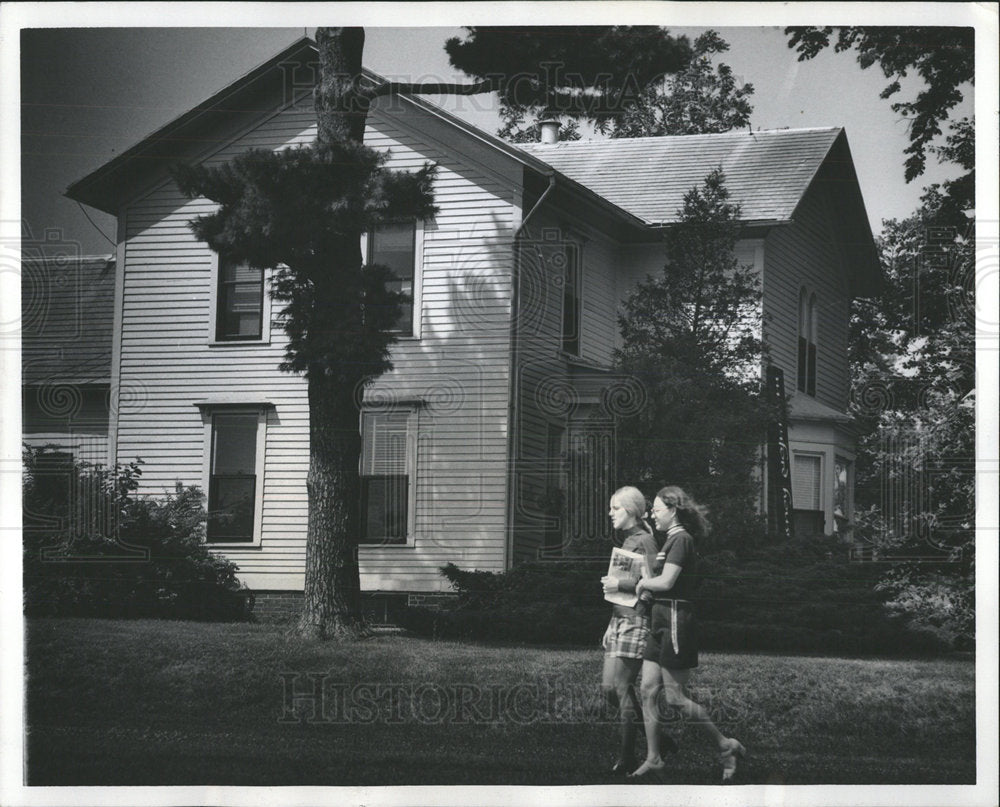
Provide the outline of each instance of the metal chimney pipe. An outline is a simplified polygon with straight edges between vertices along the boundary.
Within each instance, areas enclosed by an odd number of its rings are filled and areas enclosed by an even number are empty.
[[[558,142],[558,135],[561,124],[558,119],[550,118],[546,118],[537,122],[540,132],[540,142],[543,144],[553,144]]]

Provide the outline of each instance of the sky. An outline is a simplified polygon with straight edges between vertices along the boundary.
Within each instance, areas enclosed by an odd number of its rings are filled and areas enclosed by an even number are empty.
[[[316,28],[170,27],[135,27],[30,27],[21,31],[21,218],[31,239],[57,238],[79,243],[84,255],[113,252],[114,218],[63,197],[65,188],[264,61],[305,33],[312,36]],[[846,129],[873,232],[878,235],[883,219],[907,217],[917,206],[924,185],[957,175],[953,166],[939,166],[931,156],[926,173],[908,185],[903,179],[903,150],[908,144],[906,123],[879,94],[888,82],[877,67],[862,71],[852,53],[835,54],[830,49],[809,62],[799,62],[780,26],[736,27],[727,24],[735,15],[720,10],[698,26],[671,26],[666,13],[661,20],[673,33],[693,37],[712,26],[731,44],[731,50],[715,58],[730,65],[740,81],[754,84],[752,127],[761,128],[842,126]],[[442,45],[449,37],[462,35],[460,27],[390,27],[366,25],[365,65],[383,75],[411,79],[469,80],[451,68]],[[430,98],[492,134],[498,126],[496,98],[488,96]],[[918,79],[904,81],[900,98],[910,98],[922,84]],[[954,117],[973,113],[972,96],[969,92]],[[59,25],[58,15],[46,24]]]

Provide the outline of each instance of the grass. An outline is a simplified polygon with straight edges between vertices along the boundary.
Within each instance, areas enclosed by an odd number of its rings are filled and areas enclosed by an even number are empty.
[[[597,683],[601,661],[599,648],[557,649],[473,645],[385,635],[346,646],[304,642],[268,625],[145,621],[38,619],[28,622],[28,773],[30,785],[137,785],[170,784],[267,785],[602,784],[615,752],[617,726],[601,708]],[[711,710],[722,732],[740,738],[751,754],[739,781],[758,784],[967,784],[975,782],[975,664],[968,660],[905,661],[704,653],[693,683],[695,696]],[[719,777],[713,754],[695,726],[672,725],[682,751],[669,759],[666,784],[713,784]],[[323,697],[290,701],[290,693],[308,691],[318,684]]]

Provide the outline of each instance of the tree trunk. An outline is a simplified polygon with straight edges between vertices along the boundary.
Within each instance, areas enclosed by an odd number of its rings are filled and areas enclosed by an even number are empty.
[[[303,610],[298,627],[301,635],[313,638],[352,639],[366,632],[360,606],[360,587],[357,548],[360,491],[359,464],[360,447],[359,404],[355,397],[364,373],[347,360],[334,367],[316,365],[307,372],[310,427],[310,461],[307,481],[308,501],[307,547]],[[320,58],[320,76],[315,95],[319,145],[347,141],[362,142],[368,108],[357,95],[357,81],[361,74],[364,32],[361,28],[318,28],[316,37]],[[360,321],[360,275],[362,260],[359,233],[346,234],[342,242],[326,256],[330,268],[315,284],[309,339],[335,343],[337,334],[351,329],[351,323]]]
[[[358,93],[365,37],[364,28],[317,28],[316,39],[320,61],[320,76],[314,95],[315,110],[317,115],[317,141],[322,144],[346,141],[362,142],[369,105]]]
[[[307,483],[309,512],[303,612],[299,624],[299,633],[312,638],[348,639],[356,637],[365,631],[360,605],[360,586],[356,547],[360,485],[358,466],[360,447],[358,413],[350,386],[346,391],[338,378],[311,378],[309,382],[310,462]]]

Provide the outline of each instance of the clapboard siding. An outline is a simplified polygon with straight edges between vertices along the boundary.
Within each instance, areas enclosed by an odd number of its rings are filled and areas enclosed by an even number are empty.
[[[439,165],[435,186],[438,214],[424,225],[420,339],[402,339],[392,348],[393,368],[366,395],[380,405],[421,398],[427,403],[417,411],[416,532],[412,546],[363,546],[359,553],[362,585],[366,590],[433,591],[448,587],[438,569],[450,560],[477,569],[502,570],[506,561],[506,470],[513,229],[520,192],[518,173],[465,159],[484,147],[473,143],[453,151],[440,135],[424,137],[422,114],[409,108],[402,116],[373,109],[365,141],[377,149],[390,151],[390,168],[415,171],[429,161]],[[205,428],[194,400],[249,390],[275,404],[268,416],[263,477],[262,539],[260,547],[218,550],[240,566],[240,575],[258,589],[276,588],[303,575],[307,518],[308,410],[304,380],[277,370],[287,342],[274,306],[269,344],[210,346],[208,342],[213,254],[190,233],[190,219],[216,209],[210,201],[185,199],[171,182],[164,182],[124,211],[125,258],[120,367],[121,403],[116,427],[118,460],[143,457],[142,495],[162,495],[176,483],[202,484]],[[280,149],[314,141],[315,125],[312,111],[289,109],[262,120],[257,127],[204,160],[216,165],[250,148]]]
[[[765,241],[764,306],[766,316],[765,331],[773,362],[785,372],[787,394],[794,394],[797,374],[798,305],[802,285],[817,295],[818,313],[816,400],[842,412],[847,409],[849,390],[847,344],[850,303],[846,272],[832,226],[832,217],[835,213],[825,195],[827,191],[821,186],[812,188],[804,199],[791,225],[772,229]]]

